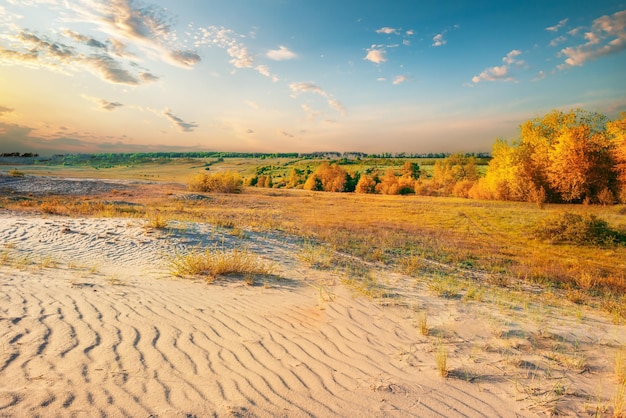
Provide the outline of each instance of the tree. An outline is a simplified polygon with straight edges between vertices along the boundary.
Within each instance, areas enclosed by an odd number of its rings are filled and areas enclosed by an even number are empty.
[[[336,164],[331,165],[327,162],[323,162],[308,178],[304,185],[304,189],[308,190],[319,191],[344,192],[347,184],[347,172]]]
[[[622,201],[626,202],[626,112],[622,112],[619,119],[607,123],[607,133],[613,144],[612,152],[615,165],[614,166],[614,171],[617,177],[618,183],[618,191],[622,197]]]
[[[615,163],[617,155],[614,151],[616,141],[612,140],[605,124],[606,116],[578,109],[566,113],[555,110],[543,116],[528,121],[521,125],[520,140],[510,148],[503,140],[496,142],[487,174],[477,187],[478,191],[470,193],[498,199],[535,201],[539,199],[556,202],[606,201],[617,194],[618,184]],[[616,133],[613,137],[619,137],[619,127],[614,126]]]
[[[402,169],[402,177],[417,179],[420,177],[421,170],[418,164],[414,162],[406,161],[403,166]]]
[[[376,182],[372,176],[365,174],[360,177],[359,181],[356,186],[355,191],[357,193],[367,193],[369,194],[376,193]]]

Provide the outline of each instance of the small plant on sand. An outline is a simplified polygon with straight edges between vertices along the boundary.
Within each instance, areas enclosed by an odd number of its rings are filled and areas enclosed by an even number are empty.
[[[438,372],[441,377],[447,377],[449,373],[448,362],[448,351],[444,344],[443,340],[441,337],[436,344],[435,349],[435,360]]]
[[[615,396],[613,400],[613,418],[626,418],[626,383],[619,383],[616,388],[616,392]]]
[[[422,266],[422,261],[420,257],[416,255],[410,255],[400,259],[401,272],[406,275],[411,276],[416,276]]]
[[[176,253],[169,261],[170,271],[177,276],[206,276],[207,282],[213,282],[218,276],[234,274],[239,274],[244,276],[265,275],[272,275],[274,270],[272,266],[268,265],[257,256],[244,249],[220,249],[211,248],[203,250],[193,250],[187,253]]]
[[[152,211],[154,212],[148,213],[148,217],[146,226],[150,228],[157,229],[163,229],[167,228],[168,224],[167,218],[159,211]]]
[[[615,362],[615,376],[619,384],[626,385],[626,348],[622,348],[616,353]]]
[[[38,266],[41,269],[49,268],[53,268],[57,266],[59,264],[58,263],[55,259],[50,256],[40,259]]]
[[[298,258],[308,264],[313,268],[321,270],[329,269],[335,265],[334,252],[331,248],[327,246],[309,243],[305,243],[302,247],[301,251],[298,254]]]
[[[6,250],[0,253],[0,265],[6,265],[8,264],[10,259],[8,250]]]
[[[418,327],[421,335],[426,336],[428,336],[430,331],[428,325],[428,316],[426,312],[423,312],[418,318]]]
[[[24,177],[25,174],[22,172],[16,169],[13,169],[9,171],[8,174],[10,177]]]

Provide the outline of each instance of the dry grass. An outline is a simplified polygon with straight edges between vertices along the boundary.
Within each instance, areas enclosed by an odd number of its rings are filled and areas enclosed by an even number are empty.
[[[183,185],[144,185],[136,189],[92,198],[78,197],[61,197],[29,198],[21,203],[7,198],[0,198],[0,205],[21,210],[33,210],[45,203],[44,209],[49,213],[94,216],[125,216],[145,219],[156,209],[165,219],[208,222],[227,227],[260,231],[285,231],[319,244],[302,247],[301,258],[317,268],[332,269],[337,266],[336,252],[362,261],[384,263],[405,274],[420,278],[435,277],[433,291],[444,296],[463,297],[469,300],[489,299],[490,289],[502,287],[508,290],[502,296],[511,295],[519,283],[542,287],[550,292],[530,296],[541,299],[546,295],[561,292],[566,297],[554,297],[550,302],[566,303],[568,296],[572,301],[605,310],[619,323],[626,318],[626,265],[615,260],[626,260],[626,245],[585,246],[565,244],[552,244],[534,239],[529,232],[551,213],[567,212],[593,215],[605,220],[613,231],[626,230],[626,220],[620,207],[610,207],[571,205],[547,205],[542,211],[532,204],[511,202],[477,201],[454,198],[317,193],[303,191],[249,188],[239,195],[218,194],[209,199],[182,201],[170,197],[187,193]],[[476,284],[463,283],[455,290],[454,278],[462,277]]]
[[[441,377],[445,378],[449,375],[448,360],[448,351],[442,339],[441,339],[436,343],[435,350],[435,361],[438,373]]]
[[[616,353],[615,360],[615,364],[614,371],[618,384],[626,385],[626,348],[622,348]]]
[[[169,265],[171,273],[177,276],[183,277],[188,276],[204,276],[208,282],[212,282],[220,276],[236,274],[243,275],[247,283],[251,285],[249,276],[260,275],[272,275],[274,272],[274,268],[266,263],[257,256],[245,250],[239,249],[214,249],[195,250],[185,253],[178,253],[169,259]]]

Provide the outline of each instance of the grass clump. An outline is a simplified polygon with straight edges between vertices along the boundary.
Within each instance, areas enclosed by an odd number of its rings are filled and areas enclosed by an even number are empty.
[[[616,355],[615,362],[615,374],[618,384],[626,385],[626,347],[619,349]]]
[[[436,345],[435,350],[435,360],[438,372],[440,376],[444,378],[449,375],[448,360],[448,351],[441,339]]]
[[[24,177],[25,173],[20,171],[16,169],[13,169],[9,171],[8,174],[10,177]]]
[[[236,193],[241,193],[243,185],[243,180],[240,174],[229,170],[225,171],[212,174],[206,173],[201,173],[195,176],[188,185],[188,190],[196,192]]]
[[[606,245],[626,242],[626,234],[615,230],[604,220],[592,214],[586,215],[582,215],[568,212],[564,212],[546,217],[537,224],[533,232],[536,238],[548,241],[552,243],[569,243],[577,245]]]
[[[207,282],[213,282],[219,276],[239,274],[244,276],[249,283],[251,277],[255,275],[273,275],[273,268],[265,263],[257,256],[241,249],[206,249],[204,250],[194,250],[184,254],[177,253],[169,260],[170,270],[174,275],[182,277],[187,276],[206,276]]]
[[[148,214],[148,217],[146,226],[155,229],[163,229],[167,228],[168,224],[168,220],[162,213],[158,211],[153,212]]]

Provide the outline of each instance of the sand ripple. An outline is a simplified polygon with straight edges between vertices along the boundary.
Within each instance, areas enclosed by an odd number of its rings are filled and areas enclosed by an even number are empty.
[[[0,266],[0,416],[156,416],[161,417],[222,416],[515,416],[516,409],[499,397],[459,380],[439,379],[429,352],[416,351],[409,362],[402,354],[420,339],[415,328],[395,309],[383,309],[367,299],[356,298],[340,287],[334,287],[334,300],[321,305],[310,275],[302,265],[295,269],[294,244],[276,237],[256,235],[248,239],[249,248],[280,264],[285,281],[271,280],[264,285],[247,287],[230,281],[209,285],[201,281],[170,278],[163,270],[163,257],[178,248],[216,241],[231,245],[232,239],[216,236],[205,226],[189,226],[170,236],[147,232],[140,222],[117,219],[81,219],[25,217],[0,212],[0,244],[9,244],[10,252],[35,259],[46,254],[64,262],[55,268]],[[97,271],[66,267],[69,260],[83,266],[98,264]]]

